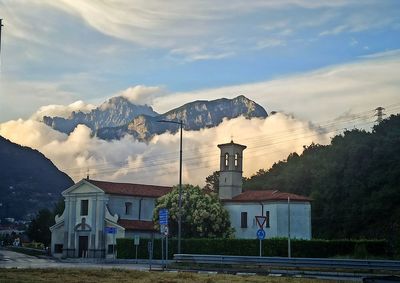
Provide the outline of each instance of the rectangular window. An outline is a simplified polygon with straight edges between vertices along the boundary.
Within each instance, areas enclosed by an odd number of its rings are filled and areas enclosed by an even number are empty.
[[[63,244],[55,244],[54,247],[54,253],[59,254],[63,252]]]
[[[241,212],[241,228],[245,228],[249,227],[247,225],[247,212]]]
[[[85,216],[88,215],[88,200],[81,200],[81,216]]]
[[[130,202],[126,202],[125,205],[125,214],[127,215],[131,215],[132,213],[132,203]]]
[[[265,216],[266,216],[266,220],[265,227],[270,227],[270,212],[268,211],[266,211]]]

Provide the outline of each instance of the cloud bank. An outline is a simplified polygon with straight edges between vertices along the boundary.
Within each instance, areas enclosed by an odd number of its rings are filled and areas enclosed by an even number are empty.
[[[172,185],[178,183],[179,135],[174,135],[167,133],[156,137],[147,144],[138,142],[128,135],[121,140],[105,141],[91,136],[90,129],[82,125],[77,126],[69,136],[56,131],[40,122],[33,120],[24,120],[20,119],[0,124],[0,134],[14,142],[37,149],[53,161],[58,168],[64,171],[76,181],[86,176],[88,171],[92,179],[114,180],[130,182]],[[196,131],[185,131],[183,135],[183,182],[203,185],[206,176],[219,169],[219,157],[218,144],[229,142],[231,137],[238,143],[247,145],[244,162],[244,175],[249,176],[262,168],[269,168],[274,162],[286,158],[288,154],[294,151],[300,153],[304,145],[308,145],[312,142],[321,143],[329,143],[329,134],[307,123],[283,114],[277,114],[265,119],[253,119],[249,120],[242,117],[223,122],[218,127]]]

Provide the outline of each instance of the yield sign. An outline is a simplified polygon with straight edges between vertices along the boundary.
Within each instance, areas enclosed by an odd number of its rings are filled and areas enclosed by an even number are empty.
[[[264,225],[266,222],[267,216],[255,216],[257,223],[261,229],[262,229]]]

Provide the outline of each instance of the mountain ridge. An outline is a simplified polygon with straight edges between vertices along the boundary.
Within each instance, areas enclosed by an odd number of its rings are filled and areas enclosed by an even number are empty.
[[[159,114],[147,105],[138,105],[131,103],[128,99],[121,96],[117,96],[109,99],[88,113],[80,111],[76,112],[74,110],[68,118],[44,116],[43,118],[43,122],[54,129],[64,133],[69,134],[73,131],[78,124],[82,124],[87,126],[94,132],[100,128],[109,127],[117,127],[129,123],[134,118],[139,115],[146,114],[144,115],[154,116]]]
[[[265,118],[269,115],[264,108],[255,102],[241,95],[232,99],[224,98],[209,101],[207,100],[198,100],[190,102],[171,110],[157,116],[140,115],[136,117],[128,124],[118,127],[108,127],[97,130],[96,135],[100,138],[109,140],[122,138],[124,135],[128,134],[133,136],[140,141],[147,141],[154,136],[167,132],[176,133],[179,129],[179,125],[171,123],[160,123],[160,120],[178,122],[182,120],[185,130],[199,130],[205,128],[216,127],[222,122],[224,118],[231,119],[241,116],[243,116],[249,119],[254,118]]]

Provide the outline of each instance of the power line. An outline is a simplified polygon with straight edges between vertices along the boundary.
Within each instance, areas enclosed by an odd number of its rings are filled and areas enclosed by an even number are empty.
[[[193,160],[194,158],[184,159],[186,171],[192,171],[200,169],[205,168],[217,167],[219,162],[219,155],[212,154],[213,158],[203,159],[206,157],[210,156],[210,154],[206,155],[199,155]],[[136,167],[130,167],[130,166],[119,168],[114,167],[107,170],[99,170],[91,175],[103,175],[107,173],[117,172],[124,169],[135,172],[143,176],[143,174],[151,175],[151,177],[158,177],[172,174],[169,172],[165,172],[155,174],[153,170],[147,170],[151,167],[158,166],[163,166],[169,164],[169,161],[164,163],[154,164]],[[275,145],[280,143],[302,139],[307,137],[311,137],[319,135],[319,133],[316,133],[305,136],[301,136],[293,139],[277,141],[273,143],[263,145],[259,145],[259,147],[267,148]],[[248,157],[258,156],[257,157],[277,152],[282,152],[281,150],[271,151],[269,150],[263,154],[258,148],[257,151],[253,156],[253,153],[249,154],[248,153]],[[202,160],[204,162],[209,164],[205,166],[198,166],[198,160]],[[345,128],[338,129],[332,130],[329,132],[336,132],[347,129]],[[358,124],[359,126],[373,123],[375,122],[367,122],[362,124]],[[254,151],[255,147],[249,147],[249,151],[250,150]],[[192,163],[187,161],[193,159]],[[81,175],[74,175],[78,177]]]
[[[264,142],[265,139],[269,142],[282,140],[287,137],[291,137],[300,132],[311,129],[325,128],[329,128],[329,132],[325,129],[318,134],[326,134],[332,131],[336,131],[334,129],[344,123],[353,122],[371,117],[371,116],[365,114],[373,114],[373,110],[369,110],[354,114],[350,117],[332,120],[325,121],[325,124],[314,126],[309,124],[290,128],[280,131],[276,131],[268,135],[258,135],[245,138],[242,138],[241,141],[250,140],[249,146],[253,145],[255,140],[255,144],[259,144]],[[179,151],[174,151],[166,153],[161,153],[154,156],[147,156],[142,158],[139,162],[149,162],[155,166],[158,165],[157,161],[161,161],[161,165],[170,161],[176,160],[176,155]],[[107,169],[108,165],[112,165],[112,168],[119,165],[129,165],[126,161],[113,163],[105,162],[97,165],[93,168],[102,169]],[[216,148],[216,144],[208,144],[198,149],[198,151],[203,151]],[[199,155],[195,153],[189,153],[185,155],[184,161],[191,159],[197,158]],[[81,170],[85,167],[71,167],[69,168],[64,168],[64,170],[72,171],[77,170]],[[172,156],[169,158],[165,158],[165,156]],[[186,153],[188,150],[186,148]]]

